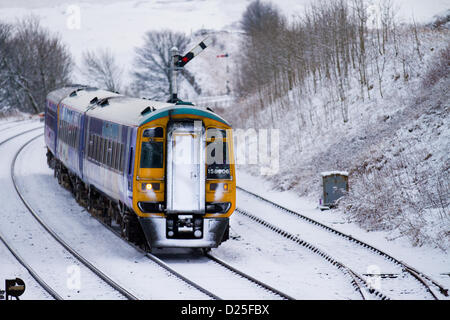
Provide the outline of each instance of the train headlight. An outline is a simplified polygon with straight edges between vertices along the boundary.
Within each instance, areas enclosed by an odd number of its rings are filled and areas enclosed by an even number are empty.
[[[195,230],[194,235],[196,238],[201,238],[202,236],[202,231],[200,230]]]
[[[147,191],[153,190],[157,191],[160,190],[160,184],[158,183],[142,183],[142,190]]]
[[[224,191],[228,191],[228,187],[229,188],[227,183],[210,183],[210,191],[222,190],[223,189]]]

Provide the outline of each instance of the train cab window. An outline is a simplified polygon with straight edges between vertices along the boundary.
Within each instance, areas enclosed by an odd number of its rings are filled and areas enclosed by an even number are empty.
[[[140,168],[163,168],[163,141],[147,141],[142,142],[141,151]]]
[[[226,132],[226,130],[214,128],[210,128],[207,130],[206,149],[207,179],[231,179],[230,165],[229,156],[229,147]]]
[[[151,128],[144,130],[143,135],[144,138],[163,138],[163,128],[161,127],[157,127],[155,128]]]
[[[207,137],[206,141],[207,145],[207,153],[206,151],[207,159],[207,164],[229,164],[228,145],[227,141],[226,130],[213,128],[209,128],[207,131]]]
[[[218,142],[220,141],[217,141],[213,142],[207,142],[207,164],[229,164],[228,146],[226,141]]]

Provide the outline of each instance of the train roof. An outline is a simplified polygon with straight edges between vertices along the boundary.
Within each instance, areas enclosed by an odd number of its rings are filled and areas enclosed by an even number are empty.
[[[116,93],[89,87],[70,86],[49,93],[48,98],[50,99],[58,97],[62,104],[81,113],[86,112],[87,115],[105,120],[130,126],[139,126],[162,117],[179,114],[193,114],[207,117],[223,123],[230,127],[230,124],[221,117],[205,108],[191,105],[168,103],[129,97]],[[66,98],[60,98],[61,95],[66,95]],[[59,100],[54,102],[59,103]]]

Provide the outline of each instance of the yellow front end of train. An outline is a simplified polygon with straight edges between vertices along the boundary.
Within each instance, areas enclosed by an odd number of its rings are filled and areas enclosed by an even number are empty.
[[[150,247],[187,247],[210,248],[216,247],[228,238],[229,226],[229,218],[235,209],[236,193],[236,179],[232,130],[228,123],[214,114],[196,107],[180,106],[154,116],[147,122],[140,126],[137,133],[133,175],[133,208],[137,215]]]

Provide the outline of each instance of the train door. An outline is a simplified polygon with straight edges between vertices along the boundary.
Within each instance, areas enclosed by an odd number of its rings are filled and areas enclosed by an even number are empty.
[[[167,185],[167,213],[192,214],[204,214],[205,210],[205,189],[204,134],[205,130],[201,121],[177,121],[169,123],[167,131],[167,155],[166,162],[167,177],[166,181]]]

